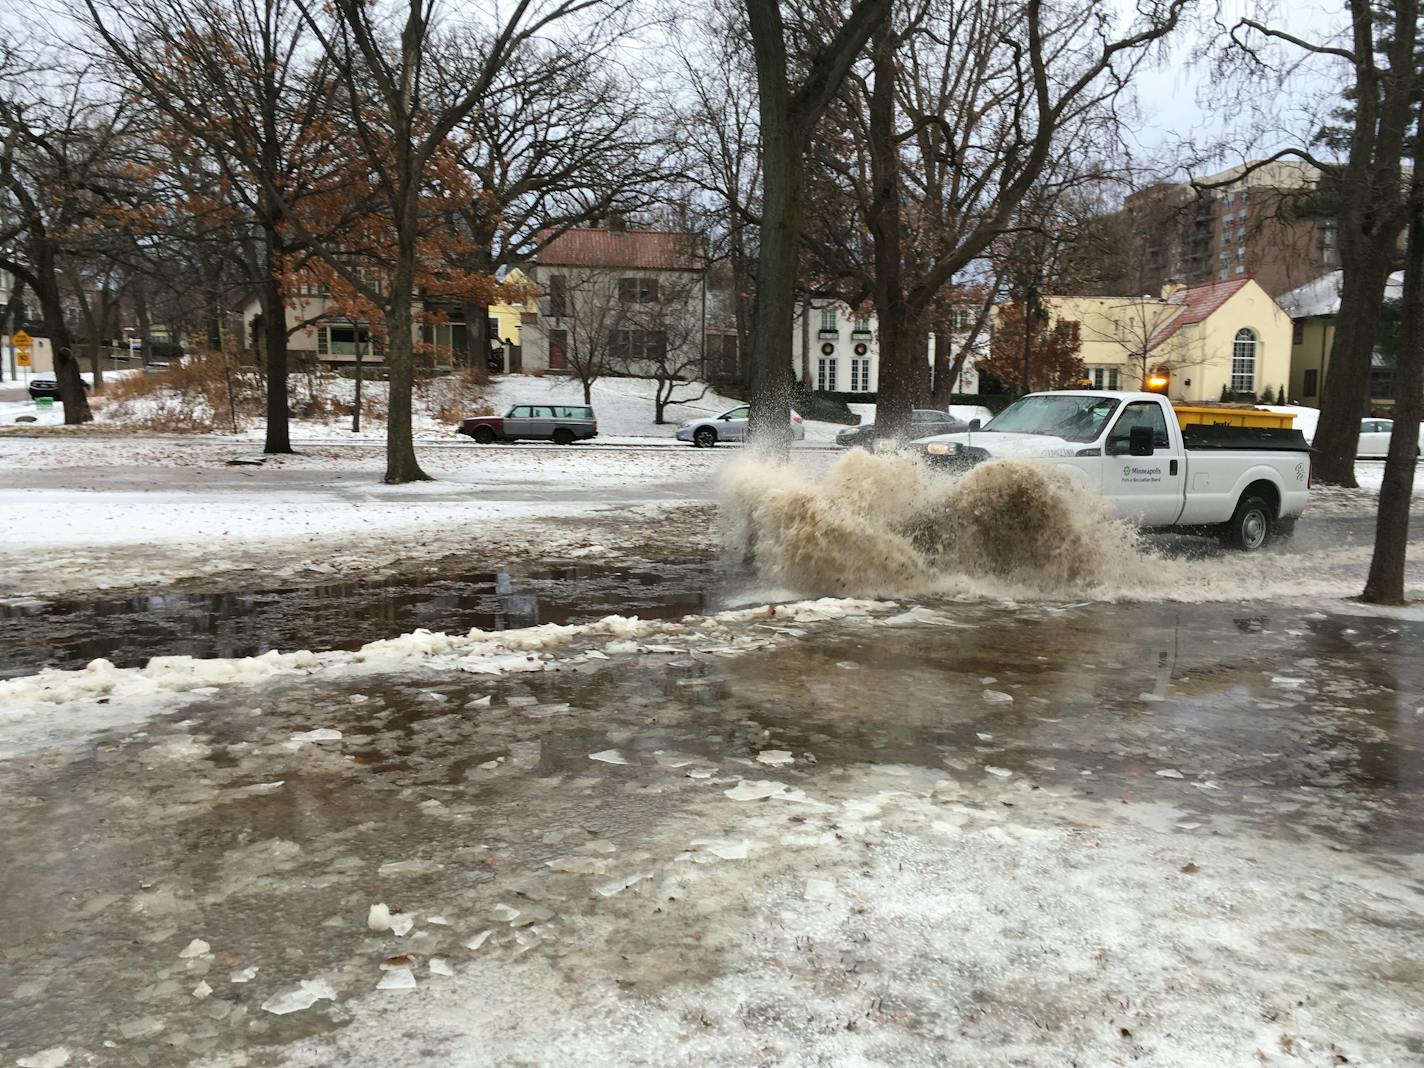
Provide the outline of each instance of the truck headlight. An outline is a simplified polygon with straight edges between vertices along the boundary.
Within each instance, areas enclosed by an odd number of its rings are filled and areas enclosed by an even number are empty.
[[[941,456],[958,454],[959,448],[958,444],[953,443],[931,442],[926,447],[927,454]]]

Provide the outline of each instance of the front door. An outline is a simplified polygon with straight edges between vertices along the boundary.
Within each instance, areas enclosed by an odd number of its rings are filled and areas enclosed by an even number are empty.
[[[515,406],[504,419],[504,433],[507,438],[529,437],[533,431],[533,409],[529,406]]]
[[[734,409],[724,414],[722,422],[723,429],[719,429],[719,439],[733,441],[744,441],[746,434],[746,430],[749,414],[749,407],[744,405]]]
[[[1165,526],[1176,522],[1182,511],[1184,495],[1184,465],[1180,457],[1171,455],[1172,447],[1162,406],[1155,401],[1130,402],[1123,409],[1108,435],[1103,463],[1103,493],[1116,515],[1144,526]],[[1138,425],[1152,429],[1154,454],[1150,456],[1133,456],[1129,454],[1130,430]]]

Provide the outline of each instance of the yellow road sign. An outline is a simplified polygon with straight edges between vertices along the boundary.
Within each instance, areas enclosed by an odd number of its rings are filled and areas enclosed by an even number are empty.
[[[22,329],[16,331],[12,336],[12,344],[17,351],[23,351],[28,352],[32,346],[32,338]]]
[[[22,367],[27,367],[31,366],[31,356],[28,348],[22,349],[16,349],[16,365]]]

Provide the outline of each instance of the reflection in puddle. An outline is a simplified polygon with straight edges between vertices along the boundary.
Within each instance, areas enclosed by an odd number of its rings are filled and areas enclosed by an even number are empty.
[[[47,667],[75,669],[100,656],[120,666],[140,666],[153,656],[184,655],[207,658],[254,656],[273,649],[355,649],[369,642],[421,629],[461,633],[473,627],[496,631],[552,623],[585,623],[613,613],[660,619],[720,610],[726,579],[707,561],[648,568],[608,568],[584,565],[519,573],[511,570],[410,579],[384,584],[354,583],[219,593],[174,592],[102,601],[0,604],[0,678],[30,674]]]

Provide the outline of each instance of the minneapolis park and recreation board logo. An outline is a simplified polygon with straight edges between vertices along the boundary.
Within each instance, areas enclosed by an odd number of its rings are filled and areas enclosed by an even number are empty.
[[[1123,478],[1126,479],[1131,478],[1132,470],[1130,466],[1123,466]]]

